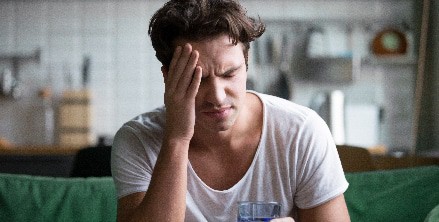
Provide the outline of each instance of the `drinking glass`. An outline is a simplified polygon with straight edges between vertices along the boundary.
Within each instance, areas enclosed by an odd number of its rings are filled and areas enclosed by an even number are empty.
[[[264,222],[269,221],[272,219],[280,217],[280,212],[281,206],[279,203],[275,202],[253,201],[239,201],[238,204],[238,213],[237,222]]]

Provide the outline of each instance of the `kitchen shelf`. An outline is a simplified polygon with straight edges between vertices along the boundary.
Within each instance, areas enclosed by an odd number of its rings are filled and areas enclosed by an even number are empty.
[[[417,59],[413,56],[402,55],[400,56],[371,56],[363,57],[361,60],[361,64],[364,65],[393,65],[397,66],[406,65],[416,65],[417,63]]]
[[[34,61],[40,64],[41,56],[41,51],[39,48],[30,53],[22,53],[4,54],[0,54],[0,61],[7,61],[11,64],[10,71],[5,71],[0,72],[0,96],[9,97],[15,98],[19,96],[20,92],[19,81],[20,81],[19,74],[19,68],[21,63],[30,61]]]
[[[301,60],[302,66],[303,64],[301,73],[298,77],[298,79],[316,82],[337,83],[350,83],[353,81],[353,77],[354,65],[353,58],[349,57],[336,57],[324,56],[322,57],[306,57]]]
[[[12,73],[15,78],[18,79],[18,74],[19,66],[20,62],[25,61],[35,61],[39,63],[41,58],[41,51],[39,48],[30,53],[26,53],[6,54],[0,54],[0,60],[6,60],[10,62],[12,66]]]
[[[40,61],[41,51],[40,49],[36,49],[31,53],[24,53],[6,54],[0,54],[0,60],[33,60]]]

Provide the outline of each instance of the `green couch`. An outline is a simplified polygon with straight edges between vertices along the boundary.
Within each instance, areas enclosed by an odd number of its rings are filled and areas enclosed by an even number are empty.
[[[11,222],[31,222],[82,221],[86,222],[99,221],[115,221],[116,215],[116,195],[112,177],[80,178],[47,177],[12,174],[0,174],[0,221]]]
[[[421,222],[425,220],[430,212],[437,206],[439,206],[439,166],[433,166],[429,167],[420,167],[403,169],[350,173],[346,174],[347,179],[350,184],[345,196],[352,222],[360,221],[377,222],[381,221],[385,222],[389,222],[393,221],[398,222]],[[439,220],[434,221],[439,222]]]
[[[93,178],[61,178],[6,174],[0,174],[0,221],[111,221],[115,221],[116,215],[116,202],[114,185],[110,177]],[[376,221],[420,222],[424,221],[429,213],[436,218],[430,221],[438,221],[437,214],[431,211],[439,204],[439,166],[403,169],[354,173],[346,173],[350,186],[345,195],[352,221],[378,222]]]

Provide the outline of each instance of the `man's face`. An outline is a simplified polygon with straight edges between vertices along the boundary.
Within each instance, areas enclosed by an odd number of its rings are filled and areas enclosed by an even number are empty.
[[[195,128],[201,131],[225,131],[231,128],[235,122],[244,104],[246,93],[246,82],[247,74],[242,42],[234,46],[228,35],[221,35],[206,40],[195,42],[189,42],[195,50],[199,51],[199,59],[197,64],[202,68],[202,79],[196,99],[196,123]]]

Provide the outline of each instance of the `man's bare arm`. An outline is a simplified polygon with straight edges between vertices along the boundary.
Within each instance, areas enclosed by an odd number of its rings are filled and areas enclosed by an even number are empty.
[[[343,194],[319,206],[309,209],[299,209],[299,221],[302,222],[314,221],[325,222],[349,222],[350,220],[349,214]]]
[[[201,68],[196,66],[199,55],[197,51],[193,51],[191,45],[187,44],[182,47],[177,47],[170,65],[169,70],[162,68],[164,76],[165,82],[166,128],[162,146],[156,162],[148,190],[144,192],[135,193],[119,199],[118,204],[118,221],[183,221],[185,214],[186,204],[185,206],[187,187],[187,169],[189,144],[194,132],[195,118],[195,99],[201,79]]]

